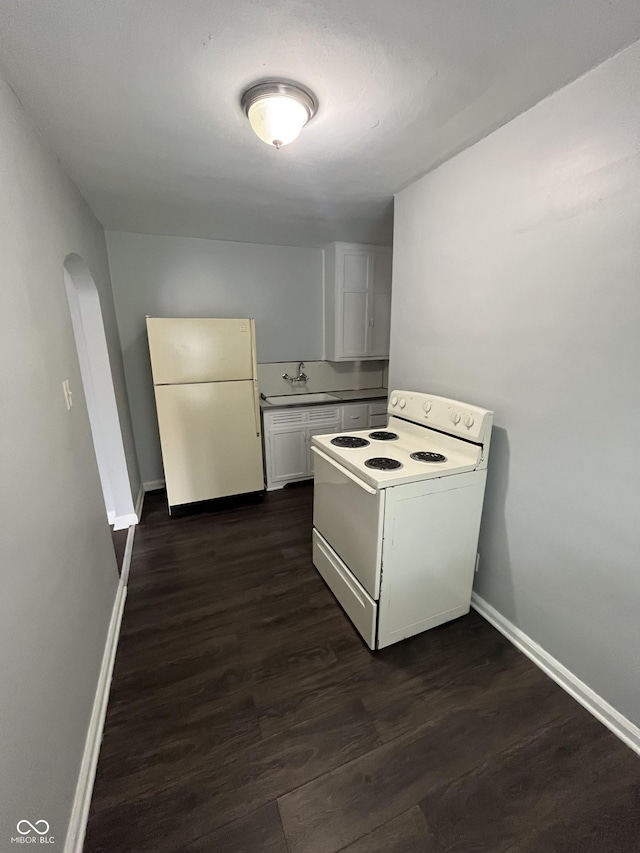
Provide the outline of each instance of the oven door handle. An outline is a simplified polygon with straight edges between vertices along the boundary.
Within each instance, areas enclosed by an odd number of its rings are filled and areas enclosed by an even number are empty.
[[[321,458],[328,462],[340,470],[340,472],[350,479],[360,487],[372,495],[377,495],[377,490],[373,488],[354,475],[316,447],[312,447],[311,450]]]

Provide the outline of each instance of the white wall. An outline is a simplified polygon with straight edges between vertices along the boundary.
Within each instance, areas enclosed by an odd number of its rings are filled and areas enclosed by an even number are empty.
[[[390,385],[444,394],[496,410],[480,550],[479,594],[634,722],[640,724],[640,453],[638,447],[640,416],[640,43],[635,44],[400,193],[396,198]]]
[[[322,249],[238,243],[178,237],[161,237],[107,231],[107,246],[138,457],[143,481],[155,481],[163,476],[144,315],[187,317],[252,317],[256,319],[257,353],[260,362],[322,359]]]
[[[99,290],[134,487],[137,480],[128,416],[103,231],[80,196],[48,152],[9,87],[0,80],[0,337],[2,420],[0,443],[0,830],[0,849],[8,851],[18,820],[47,820],[59,848],[63,846],[118,581],[118,574],[102,496],[65,291],[63,264],[68,253],[77,252],[88,264]],[[69,379],[75,403],[67,412],[62,389],[63,379]]]

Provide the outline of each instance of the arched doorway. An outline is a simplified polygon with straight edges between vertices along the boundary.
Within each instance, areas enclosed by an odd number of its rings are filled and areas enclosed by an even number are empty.
[[[86,264],[78,254],[69,254],[64,262],[64,278],[92,435],[108,520],[115,530],[122,530],[137,522],[130,486],[105,334],[100,303],[96,285]]]

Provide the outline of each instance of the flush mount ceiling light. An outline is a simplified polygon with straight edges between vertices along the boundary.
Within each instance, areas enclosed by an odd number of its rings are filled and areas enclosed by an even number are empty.
[[[269,81],[252,86],[242,96],[241,105],[256,135],[267,144],[273,145],[278,149],[296,139],[303,128],[316,112],[317,103],[312,93],[298,85],[274,81]]]

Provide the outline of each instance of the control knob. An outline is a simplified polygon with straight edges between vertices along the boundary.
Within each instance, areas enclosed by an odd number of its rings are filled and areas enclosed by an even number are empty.
[[[401,398],[399,404],[401,409],[404,409],[406,405],[406,400],[403,398]]]
[[[391,404],[394,408],[396,406],[398,402],[398,399],[395,395],[391,400]]]
[[[432,403],[431,401],[427,401],[423,404],[423,408],[426,415],[431,409],[432,407]]]
[[[474,419],[472,415],[471,414],[467,414],[464,419],[464,423],[467,428],[471,428],[472,427],[474,423]]]
[[[460,422],[461,418],[461,415],[457,412],[452,412],[451,415],[451,421],[456,425]]]

